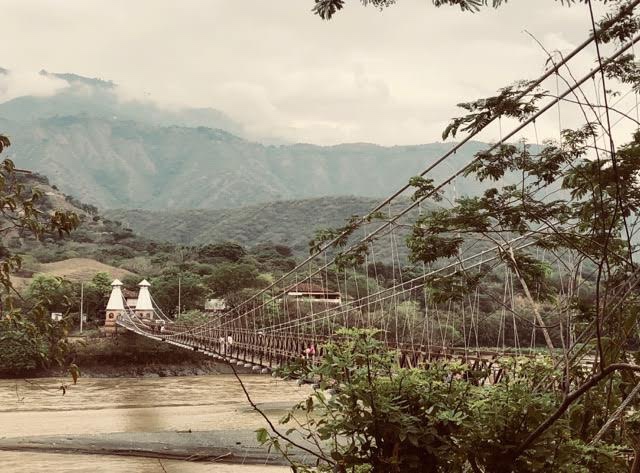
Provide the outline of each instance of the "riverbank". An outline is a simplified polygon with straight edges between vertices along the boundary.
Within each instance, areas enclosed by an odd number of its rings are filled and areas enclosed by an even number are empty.
[[[170,377],[199,376],[225,374],[232,374],[229,364],[217,362],[202,353],[188,350],[165,343],[161,343],[129,332],[125,332],[114,337],[103,337],[91,336],[70,338],[71,348],[64,365],[38,369],[27,372],[1,372],[0,377],[11,379],[27,377],[31,378],[68,377],[68,366],[72,363],[78,366],[82,377],[97,378]],[[238,372],[249,372],[245,368],[238,367]]]
[[[151,362],[133,363],[124,365],[118,364],[98,364],[94,365],[80,364],[81,377],[88,378],[134,378],[138,377],[149,378],[200,376],[227,374],[234,373],[228,364],[216,362],[207,357],[203,356],[204,359],[186,361],[173,363]],[[29,374],[28,378],[69,377],[67,368],[53,368],[40,370]],[[249,374],[250,370],[237,366],[237,371]],[[20,378],[25,376],[16,376]]]

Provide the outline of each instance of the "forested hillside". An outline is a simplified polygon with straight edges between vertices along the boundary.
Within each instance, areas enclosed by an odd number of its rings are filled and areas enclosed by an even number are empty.
[[[346,196],[272,202],[259,205],[231,209],[217,210],[152,211],[139,209],[129,210],[108,210],[103,213],[110,219],[120,221],[126,226],[131,228],[139,235],[149,238],[187,245],[199,245],[223,241],[233,241],[243,245],[251,246],[266,243],[275,243],[289,246],[297,253],[307,253],[308,243],[312,238],[316,230],[331,227],[341,227],[351,215],[364,215],[380,202],[380,199]],[[400,205],[396,204],[392,205],[392,212],[411,203],[407,200]]]
[[[7,233],[0,245],[0,250],[6,248],[22,257],[23,261],[21,270],[14,276],[21,279],[30,278],[34,273],[43,272],[73,278],[73,274],[84,271],[83,264],[103,270],[98,262],[118,267],[122,261],[136,256],[149,255],[164,251],[170,251],[172,244],[160,244],[149,239],[138,236],[129,228],[124,227],[120,222],[110,220],[102,217],[95,206],[83,203],[77,199],[62,192],[44,176],[36,174],[18,174],[21,184],[29,193],[33,189],[43,194],[37,202],[38,210],[43,213],[62,210],[74,212],[79,217],[79,226],[67,235],[49,234],[40,239],[36,239],[25,229],[17,229]],[[48,263],[70,260],[66,266],[59,265],[47,267]],[[114,274],[121,275],[117,270]]]
[[[47,234],[45,238],[37,239],[26,229],[17,229],[8,233],[0,245],[0,254],[11,253],[21,257],[22,265],[11,277],[15,288],[28,295],[41,286],[57,288],[56,297],[49,304],[52,311],[59,311],[70,303],[76,311],[75,305],[79,300],[79,287],[81,282],[94,284],[96,276],[104,290],[89,308],[91,320],[98,322],[108,294],[111,279],[120,277],[131,290],[144,278],[150,280],[154,286],[158,303],[168,314],[175,310],[180,279],[183,293],[191,296],[183,300],[184,309],[202,309],[205,298],[247,288],[262,287],[281,273],[296,266],[291,249],[283,245],[264,245],[251,243],[245,246],[227,241],[219,241],[215,244],[186,246],[156,241],[140,236],[125,224],[103,217],[97,209],[61,192],[42,175],[23,173],[18,176],[27,193],[37,189],[42,196],[37,203],[38,210],[44,213],[61,210],[74,212],[78,217],[79,225],[67,235]]]

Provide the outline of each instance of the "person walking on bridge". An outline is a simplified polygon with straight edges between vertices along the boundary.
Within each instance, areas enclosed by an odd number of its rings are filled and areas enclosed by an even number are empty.
[[[314,344],[311,344],[310,346],[306,348],[304,352],[307,359],[309,358],[313,359],[314,358],[316,353]]]
[[[233,344],[233,339],[231,335],[232,334],[228,334],[226,339],[226,343],[227,349],[229,354],[231,354],[231,348]]]

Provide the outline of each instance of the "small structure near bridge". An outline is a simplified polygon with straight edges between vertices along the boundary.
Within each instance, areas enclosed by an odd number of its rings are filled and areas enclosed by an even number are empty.
[[[204,306],[204,310],[209,313],[220,313],[225,311],[228,307],[225,299],[219,298],[206,299]]]
[[[123,287],[122,292],[125,299],[125,304],[127,308],[131,309],[135,309],[137,305],[137,304],[138,295],[136,291],[134,291],[124,288]]]
[[[320,285],[311,283],[299,283],[288,288],[285,292],[285,297],[292,299],[303,301],[317,301],[326,303],[339,305],[342,301],[340,292],[329,290]]]

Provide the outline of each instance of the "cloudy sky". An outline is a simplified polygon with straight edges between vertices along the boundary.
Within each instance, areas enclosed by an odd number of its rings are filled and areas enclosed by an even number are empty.
[[[0,34],[0,66],[12,70],[12,80],[0,89],[0,101],[24,94],[49,94],[59,86],[36,74],[41,69],[109,79],[119,84],[122,98],[143,98],[170,106],[213,107],[223,111],[244,126],[251,138],[277,137],[285,140],[326,144],[367,141],[386,145],[436,142],[448,119],[456,114],[455,103],[489,94],[516,79],[536,77],[544,68],[545,54],[524,30],[532,32],[548,49],[570,50],[585,38],[590,28],[588,11],[584,5],[567,8],[552,0],[512,0],[498,11],[488,10],[475,15],[461,13],[457,8],[434,8],[429,0],[400,0],[396,6],[382,12],[353,0],[329,23],[311,14],[311,0],[3,0]],[[590,65],[593,57],[581,61]]]

